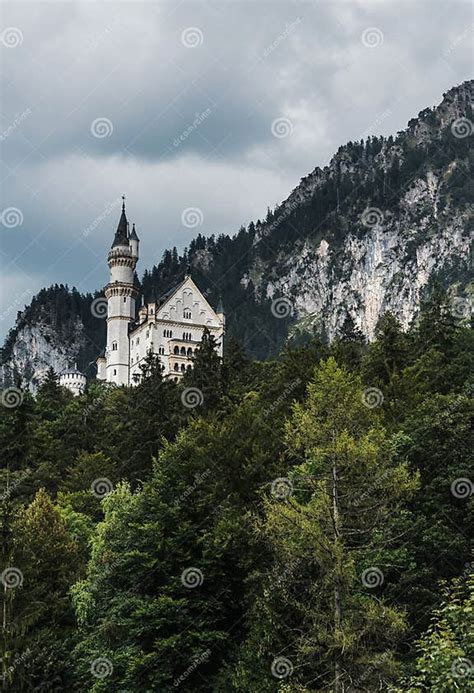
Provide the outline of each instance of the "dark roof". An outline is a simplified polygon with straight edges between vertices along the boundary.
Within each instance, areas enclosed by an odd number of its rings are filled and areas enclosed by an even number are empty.
[[[112,246],[112,248],[121,245],[128,245],[128,223],[125,211],[125,201],[122,205],[122,210],[118,225]]]
[[[132,229],[132,231],[129,238],[131,239],[129,240],[136,240],[138,241],[139,239],[136,233],[135,226],[135,224],[133,224]]]

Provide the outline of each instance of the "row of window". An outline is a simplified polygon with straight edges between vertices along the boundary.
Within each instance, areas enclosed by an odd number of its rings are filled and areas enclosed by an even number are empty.
[[[173,353],[177,355],[181,355],[190,357],[194,355],[197,351],[197,349],[193,350],[191,347],[185,348],[183,345],[180,349],[180,347],[176,345],[174,348]]]
[[[186,367],[185,364],[181,364],[181,367],[179,364],[175,363],[174,366],[174,371],[179,371],[184,372],[187,370],[191,370],[192,367],[189,363]]]

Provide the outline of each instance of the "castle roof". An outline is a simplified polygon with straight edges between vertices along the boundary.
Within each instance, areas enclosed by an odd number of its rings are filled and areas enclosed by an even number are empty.
[[[139,239],[136,233],[135,226],[135,224],[133,224],[132,229],[132,231],[129,238],[131,240],[136,240],[138,241]]]
[[[122,206],[122,210],[118,225],[112,246],[112,248],[117,246],[122,245],[128,246],[129,243],[128,238],[128,222],[125,211],[125,199],[126,198],[122,197],[123,201]]]

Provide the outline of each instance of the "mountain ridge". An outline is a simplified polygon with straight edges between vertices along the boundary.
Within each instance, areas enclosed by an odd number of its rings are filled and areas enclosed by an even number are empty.
[[[434,282],[440,283],[454,301],[461,319],[468,317],[471,291],[471,241],[474,188],[474,157],[468,143],[473,133],[474,81],[470,80],[446,92],[439,106],[425,109],[394,137],[374,137],[342,145],[325,168],[317,167],[303,178],[282,203],[268,212],[267,218],[243,227],[233,236],[197,236],[180,256],[176,250],[166,250],[160,263],[144,273],[140,288],[147,299],[178,282],[190,264],[196,281],[213,304],[222,296],[226,310],[229,333],[241,339],[250,355],[262,359],[277,352],[288,336],[315,334],[331,340],[338,334],[348,313],[367,339],[372,339],[379,316],[390,309],[407,329]],[[7,385],[19,372],[34,390],[49,365],[58,370],[76,360],[84,370],[103,347],[105,339],[104,319],[91,314],[92,301],[102,293],[84,295],[61,286],[43,290],[19,316],[7,339],[2,356],[2,382]],[[67,338],[67,321],[74,326],[74,339]],[[65,318],[56,319],[61,308]]]

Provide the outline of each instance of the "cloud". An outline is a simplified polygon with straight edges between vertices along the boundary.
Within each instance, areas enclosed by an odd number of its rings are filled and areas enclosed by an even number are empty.
[[[31,292],[36,291],[36,281],[76,284],[83,290],[96,289],[106,281],[105,255],[117,220],[113,202],[126,192],[130,217],[136,219],[142,241],[142,269],[158,260],[166,246],[182,247],[197,233],[232,232],[287,196],[300,179],[317,165],[324,166],[342,143],[372,134],[393,134],[421,109],[439,102],[443,91],[471,76],[472,17],[469,5],[419,2],[292,2],[199,2],[5,3],[2,26],[15,28],[15,46],[0,45],[6,78],[2,89],[1,156],[4,205],[21,209],[24,223],[14,228],[1,228],[1,263],[9,279],[3,291],[8,295],[24,277],[32,277]],[[182,228],[181,211],[190,205],[203,210],[203,226],[195,229]]]

